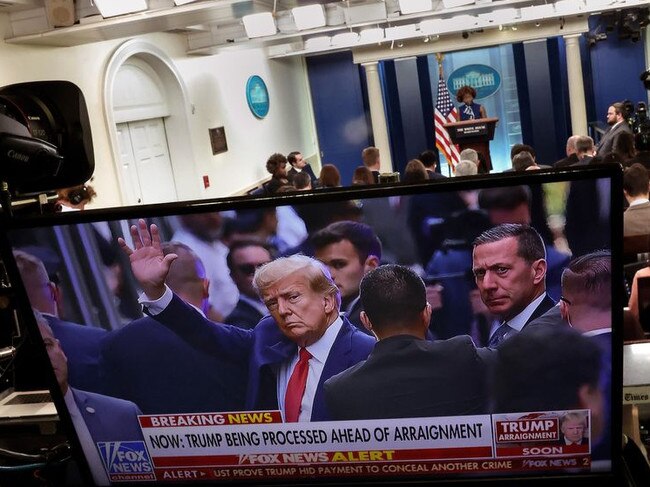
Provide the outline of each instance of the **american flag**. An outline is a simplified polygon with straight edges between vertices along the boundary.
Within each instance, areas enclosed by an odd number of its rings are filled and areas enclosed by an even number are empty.
[[[444,156],[452,170],[455,171],[455,166],[460,160],[460,155],[457,146],[453,144],[447,131],[444,127],[444,124],[458,121],[458,111],[452,101],[443,76],[442,70],[440,68],[437,100],[434,113],[434,121],[436,141],[436,147]]]

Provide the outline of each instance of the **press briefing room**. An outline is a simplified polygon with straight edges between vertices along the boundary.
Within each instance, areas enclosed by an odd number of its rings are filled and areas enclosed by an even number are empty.
[[[650,486],[650,41],[650,0],[0,0],[0,486],[42,487],[106,485]]]

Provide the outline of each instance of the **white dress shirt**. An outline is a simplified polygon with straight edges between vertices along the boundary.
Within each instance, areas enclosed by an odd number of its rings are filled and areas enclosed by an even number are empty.
[[[322,337],[314,343],[306,347],[312,356],[309,362],[309,369],[305,391],[303,397],[298,422],[307,422],[311,420],[312,407],[315,394],[326,361],[330,351],[342,326],[343,322],[340,315],[326,330]],[[288,383],[292,373],[299,359],[299,349],[297,345],[295,351],[291,359],[281,364],[276,371],[277,393],[278,405],[284,416],[284,400]],[[153,301],[143,294],[139,297],[139,303],[146,307],[151,315],[160,314],[169,304],[174,296],[171,289],[165,285],[165,293],[158,299]]]
[[[537,307],[539,306],[546,296],[545,292],[535,299],[518,314],[509,320],[504,321],[513,329],[517,333],[521,331],[534,312]],[[490,333],[490,339],[502,323],[499,323],[494,325]]]
[[[314,343],[306,347],[307,351],[313,356],[309,361],[309,368],[305,390],[302,400],[298,422],[309,422],[311,419],[312,407],[317,387],[321,377],[326,360],[343,323],[342,319],[338,317],[326,330],[322,337]],[[284,402],[287,388],[290,377],[299,360],[299,349],[296,345],[295,351],[291,359],[281,364],[276,372],[278,405],[284,416],[285,412]]]
[[[171,240],[185,244],[195,252],[205,267],[207,280],[209,278],[209,301],[213,308],[225,317],[233,311],[239,298],[239,292],[230,275],[226,260],[229,251],[227,246],[220,241],[207,242],[200,239],[184,228],[180,228],[173,235]]]

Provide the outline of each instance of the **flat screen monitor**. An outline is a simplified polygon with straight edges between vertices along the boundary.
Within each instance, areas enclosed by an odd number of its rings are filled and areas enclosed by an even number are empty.
[[[273,198],[248,197],[25,218],[6,222],[2,252],[26,331],[38,342],[32,362],[49,388],[88,483],[324,484],[402,485],[447,483],[611,485],[620,473],[622,303],[611,282],[623,282],[619,263],[621,226],[621,171],[612,166],[563,171],[459,178],[414,185],[394,184],[283,194]]]

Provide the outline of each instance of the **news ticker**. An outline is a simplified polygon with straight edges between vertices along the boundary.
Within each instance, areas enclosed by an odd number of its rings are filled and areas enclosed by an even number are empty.
[[[161,481],[270,478],[351,477],[406,475],[452,475],[476,473],[490,474],[547,470],[589,471],[591,466],[589,428],[581,444],[566,444],[560,425],[561,418],[568,412],[590,424],[589,410],[445,417],[303,423],[283,423],[280,411],[150,415],[138,416],[145,441],[102,443],[98,445],[108,476],[112,482],[157,480]]]

